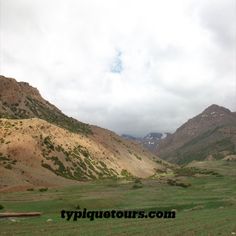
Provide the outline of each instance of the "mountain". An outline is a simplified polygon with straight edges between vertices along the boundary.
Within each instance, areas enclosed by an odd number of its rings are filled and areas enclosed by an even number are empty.
[[[200,114],[189,120],[184,124],[176,130],[176,132],[170,135],[160,142],[158,147],[156,153],[158,153],[162,159],[172,162],[181,164],[190,162],[193,160],[218,159],[223,158],[228,155],[236,153],[236,113],[229,110],[229,109],[213,104],[207,108]]]
[[[0,76],[0,117],[18,119],[32,118],[37,117],[39,118],[55,124],[72,132],[91,133],[91,130],[89,126],[72,118],[65,115],[57,108],[46,100],[42,98],[38,90],[25,82],[16,82],[16,80],[2,76]]]
[[[128,134],[122,134],[121,137],[127,140],[135,141],[139,141],[143,138],[133,136]]]
[[[140,144],[145,148],[149,150],[150,152],[155,153],[156,150],[160,141],[168,136],[171,133],[150,132],[152,133],[148,133],[146,136],[142,137],[135,137],[130,135],[124,134],[123,133],[122,137],[128,140],[136,141],[136,142]]]
[[[165,138],[170,134],[168,133],[158,133],[152,132],[148,134],[142,139],[142,142],[143,146],[149,150],[149,151],[154,152],[157,148],[161,140]]]
[[[119,177],[124,178],[135,176],[145,178],[166,170],[168,165],[152,154],[135,143],[124,139],[113,132],[96,126],[85,124],[72,118],[68,117],[57,108],[41,97],[39,91],[28,84],[24,82],[18,82],[14,79],[4,77],[0,75],[0,189],[5,191],[13,189],[26,189],[35,186],[54,186],[70,184],[82,180],[89,180],[101,178],[115,178]]]

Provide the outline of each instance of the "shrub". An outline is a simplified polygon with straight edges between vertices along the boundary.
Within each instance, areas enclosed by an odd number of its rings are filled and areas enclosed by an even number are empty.
[[[190,183],[178,182],[176,180],[172,179],[168,179],[167,181],[167,185],[168,184],[172,186],[178,186],[186,188],[191,186],[191,184]]]
[[[134,180],[134,185],[132,187],[133,189],[142,188],[143,186],[142,181],[141,183],[141,179],[137,178]]]
[[[177,182],[177,184],[175,185],[186,188],[191,186],[191,184],[189,183]]]
[[[80,149],[80,151],[84,157],[89,157],[89,153],[87,149],[83,147],[83,148]]]
[[[51,171],[53,171],[52,167],[46,163],[41,163],[41,166],[50,170]]]
[[[17,161],[18,160],[12,160],[11,164],[15,165]]]
[[[4,156],[0,153],[0,161],[9,161],[9,159],[8,158]]]
[[[7,169],[12,169],[12,166],[9,164],[8,164],[4,167]]]
[[[4,209],[4,206],[0,204],[0,210]]]
[[[221,176],[220,174],[214,171],[205,169],[199,169],[195,167],[182,167],[180,168],[179,168],[175,170],[175,174],[178,176],[194,176],[196,174],[213,175],[217,176]]]
[[[40,192],[44,192],[48,190],[48,188],[40,188],[39,190]]]
[[[134,182],[136,184],[142,184],[141,179],[140,178],[136,178]]]
[[[107,168],[106,164],[102,161],[100,161],[100,163],[103,168]]]
[[[34,191],[34,189],[33,188],[29,188],[29,189],[26,190],[28,191]]]
[[[127,178],[133,177],[132,176],[132,174],[127,171],[128,170],[122,169],[121,174],[123,176]]]
[[[54,146],[52,142],[50,137],[48,136],[44,138],[43,142],[47,147],[48,148],[54,150]]]
[[[142,158],[136,154],[134,152],[135,157],[139,160],[142,160]]]
[[[135,184],[131,187],[134,189],[142,188],[144,186],[141,184]]]

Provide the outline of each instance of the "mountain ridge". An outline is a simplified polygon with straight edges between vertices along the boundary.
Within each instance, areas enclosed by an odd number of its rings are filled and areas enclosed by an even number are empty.
[[[140,144],[145,148],[149,150],[151,152],[155,154],[155,151],[160,141],[165,138],[171,134],[168,132],[151,132],[142,137],[136,137],[131,135],[125,134],[120,135],[125,139],[134,141]]]
[[[59,126],[67,129],[72,132],[90,133],[91,131],[88,125],[77,120],[64,114],[55,106],[46,100],[42,98],[37,88],[32,87],[32,86],[25,82],[17,82],[15,79],[2,76],[0,76],[0,117],[5,118],[20,118],[20,119],[37,117]]]
[[[203,160],[210,155],[217,156],[220,152],[227,151],[230,153],[234,153],[236,150],[235,131],[236,133],[236,113],[232,112],[228,109],[224,107],[213,104],[205,109],[198,115],[190,119],[176,130],[176,132],[166,138],[167,139],[162,140],[156,150],[156,153],[162,158],[169,161],[177,163],[186,163],[192,160]],[[196,157],[196,153],[198,153],[198,157]]]

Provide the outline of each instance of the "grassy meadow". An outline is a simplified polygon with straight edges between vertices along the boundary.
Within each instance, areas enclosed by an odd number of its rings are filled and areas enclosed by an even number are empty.
[[[42,211],[43,215],[40,217],[7,219],[0,219],[0,235],[80,235],[91,236],[95,235],[99,236],[114,235],[148,235],[167,236],[171,235],[188,236],[200,235],[204,236],[227,235],[236,235],[236,162],[218,161],[207,162],[203,165],[196,164],[198,168],[210,169],[220,174],[218,175],[210,175],[199,174],[195,176],[184,176],[178,177],[186,182],[191,183],[190,187],[173,186],[155,179],[142,180],[142,188],[133,188],[134,184],[132,181],[110,180],[87,182],[79,183],[78,185],[57,189],[53,188],[43,192],[36,189],[32,191],[5,193],[0,193],[0,204],[4,207],[0,212],[11,211],[15,212],[19,211]],[[144,219],[95,219],[93,222],[88,219],[82,219],[68,221],[60,218],[60,212],[62,209],[67,210],[75,210],[78,206],[91,210],[102,209],[110,210],[114,209],[147,210],[168,210],[177,209],[176,219]]]

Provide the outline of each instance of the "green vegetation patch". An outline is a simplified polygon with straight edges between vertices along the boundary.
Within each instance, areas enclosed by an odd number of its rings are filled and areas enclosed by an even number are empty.
[[[197,174],[210,175],[214,175],[219,177],[222,176],[222,175],[212,170],[202,169],[201,169],[194,167],[180,167],[182,168],[175,169],[174,172],[177,176],[193,176]]]
[[[133,178],[133,175],[125,169],[122,169],[121,171],[121,175],[126,178],[128,179]]]
[[[197,176],[185,176],[186,182],[191,183],[191,187],[185,188],[186,187],[173,186],[155,179],[150,180],[141,180],[143,187],[135,189],[133,187],[136,181],[114,180],[102,180],[88,181],[71,186],[67,186],[62,188],[52,188],[43,192],[35,191],[13,192],[1,192],[1,204],[5,207],[0,212],[5,212],[39,211],[43,212],[42,217],[24,218],[19,218],[20,223],[7,220],[1,220],[1,234],[10,235],[32,235],[32,229],[35,235],[76,235],[76,234],[89,236],[96,235],[100,236],[121,235],[136,235],[140,236],[159,235],[163,236],[176,235],[192,236],[227,235],[231,235],[236,230],[235,225],[236,216],[235,211],[236,203],[235,199],[236,193],[235,182],[236,180],[235,169],[236,162],[229,163],[226,167],[226,162],[217,161],[209,163],[212,168],[220,169],[225,175],[221,178],[217,178],[213,175]],[[120,219],[116,218],[112,219],[96,219],[92,222],[87,219],[79,219],[76,224],[73,220],[69,221],[60,217],[60,213],[61,209],[73,211],[85,208],[92,211],[97,210],[144,210],[147,212],[159,210],[172,210],[176,212],[176,219]],[[47,221],[52,218],[52,222]]]
[[[142,160],[142,158],[135,153],[134,152],[134,156],[139,160]]]
[[[26,105],[32,112],[36,117],[43,119],[49,122],[57,125],[70,131],[70,132],[87,134],[91,134],[92,132],[89,126],[90,125],[85,124],[65,115],[55,108],[56,109],[51,109],[47,106],[44,104],[33,98],[28,96],[26,101]],[[50,104],[49,104],[49,105],[53,106]]]
[[[168,178],[167,183],[172,186],[177,186],[185,188],[189,187],[192,185],[189,183],[181,182],[181,181],[173,179],[169,179]]]
[[[1,164],[7,169],[12,169],[12,165],[15,165],[17,162],[17,160],[14,160],[13,158],[13,160],[9,158],[9,155],[8,157],[3,155],[4,154],[0,153],[0,164]]]

